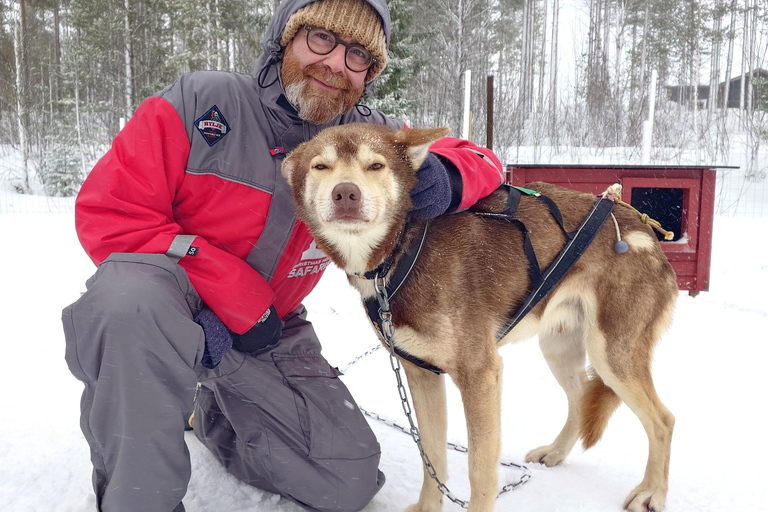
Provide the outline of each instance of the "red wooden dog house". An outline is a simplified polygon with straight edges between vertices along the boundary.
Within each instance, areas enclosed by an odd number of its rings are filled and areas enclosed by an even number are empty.
[[[603,193],[611,184],[618,183],[622,185],[622,199],[640,211],[659,221],[665,229],[673,231],[675,236],[671,242],[661,241],[663,249],[677,274],[678,286],[692,295],[709,289],[712,231],[714,211],[715,185],[715,167],[699,166],[623,166],[601,165],[507,165],[506,170],[507,183],[516,186],[522,186],[535,181],[542,181],[563,187],[596,195]]]

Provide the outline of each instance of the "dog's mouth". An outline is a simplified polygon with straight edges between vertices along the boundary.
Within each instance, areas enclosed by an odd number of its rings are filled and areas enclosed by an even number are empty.
[[[336,209],[334,209],[327,221],[331,223],[346,224],[359,224],[369,222],[362,213],[361,211],[356,212],[344,211],[340,211]]]

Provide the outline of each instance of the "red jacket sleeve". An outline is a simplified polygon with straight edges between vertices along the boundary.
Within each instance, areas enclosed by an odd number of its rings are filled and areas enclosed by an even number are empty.
[[[463,210],[472,206],[480,199],[488,195],[498,188],[504,181],[504,173],[501,163],[491,150],[477,146],[470,141],[449,137],[445,137],[437,141],[430,146],[429,151],[450,161],[460,172],[463,184],[462,197],[458,210]]]
[[[186,234],[174,219],[173,206],[175,195],[184,177],[190,146],[188,136],[176,111],[167,101],[153,96],[145,101],[120,133],[115,137],[112,147],[96,165],[85,181],[76,200],[75,217],[78,236],[86,252],[97,265],[113,253],[166,253],[176,235]],[[253,326],[274,299],[274,294],[267,282],[241,258],[213,246],[198,235],[192,245],[198,248],[196,255],[184,257],[178,262],[185,269],[193,286],[203,300],[229,328],[238,333],[243,333]]]

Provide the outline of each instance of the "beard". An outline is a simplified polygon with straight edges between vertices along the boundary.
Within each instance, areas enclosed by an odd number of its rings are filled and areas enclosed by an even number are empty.
[[[297,110],[300,118],[317,125],[326,124],[339,117],[352,108],[362,97],[364,86],[355,87],[343,74],[330,72],[322,63],[311,64],[302,69],[297,59],[293,54],[290,47],[286,47],[282,67],[282,78],[287,99]],[[313,81],[318,80],[337,89],[336,91],[329,91]]]

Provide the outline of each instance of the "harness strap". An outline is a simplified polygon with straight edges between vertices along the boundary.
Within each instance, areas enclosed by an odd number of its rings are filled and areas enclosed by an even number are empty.
[[[529,273],[531,274],[532,290],[524,302],[517,310],[497,336],[497,342],[502,339],[561,281],[566,274],[580,258],[593,241],[597,233],[613,210],[614,203],[609,197],[599,197],[590,211],[577,229],[570,233],[564,231],[568,240],[566,244],[553,262],[542,275],[539,269],[539,278],[533,279],[532,266],[539,266],[535,261],[527,230],[524,231],[525,245],[525,253],[529,260]],[[552,203],[557,210],[559,214],[559,209]],[[520,221],[519,225],[525,226]]]
[[[422,232],[414,238],[408,249],[401,257],[383,291],[385,295],[384,299],[388,302],[397,294],[408,277],[419,257],[425,241],[429,225],[428,221],[424,226]],[[369,317],[376,328],[380,336],[391,349],[390,343],[383,334],[384,330],[382,317],[381,298],[375,296],[364,300],[364,306]],[[397,356],[421,368],[439,375],[445,373],[439,368],[394,345],[394,351]],[[391,268],[391,261],[382,272],[370,277],[367,272],[363,279],[374,279],[385,276]]]
[[[528,262],[528,272],[532,283],[538,283],[543,279],[542,274],[530,237],[530,231],[527,227],[521,220],[505,214],[475,212],[478,216],[511,222],[518,226],[523,236],[523,247],[524,253]]]
[[[547,207],[550,213],[558,224],[560,228],[567,238],[572,238],[574,232],[569,232],[565,229],[563,220],[562,215],[559,209],[552,199],[544,195],[541,194],[534,196]]]
[[[523,234],[524,242],[523,249],[528,261],[528,272],[532,283],[537,283],[543,281],[543,276],[530,237],[530,231],[520,219],[514,219],[520,228]]]

